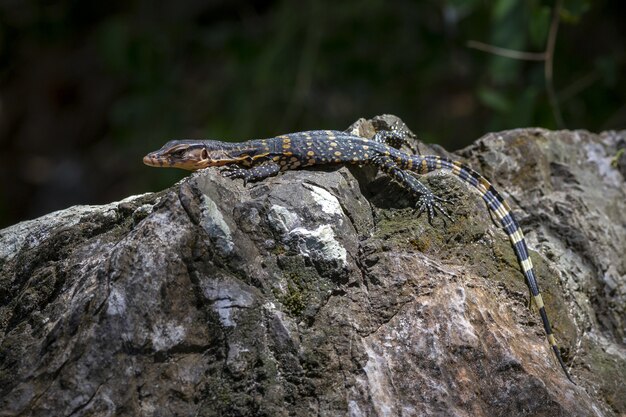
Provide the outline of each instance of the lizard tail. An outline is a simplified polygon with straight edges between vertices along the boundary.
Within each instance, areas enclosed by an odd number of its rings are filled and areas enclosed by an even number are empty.
[[[444,170],[450,172],[478,190],[488,207],[495,215],[508,236],[524,275],[534,302],[539,311],[545,332],[549,343],[563,371],[569,380],[574,383],[564,363],[551,328],[542,297],[539,290],[535,274],[523,233],[518,223],[513,215],[510,207],[506,201],[486,178],[461,162],[442,157],[430,156],[414,156],[412,163],[412,169],[419,174],[425,174],[437,170]]]

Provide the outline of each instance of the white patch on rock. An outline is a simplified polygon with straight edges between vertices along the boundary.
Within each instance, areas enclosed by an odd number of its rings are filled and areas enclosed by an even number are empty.
[[[233,320],[231,316],[233,304],[231,300],[225,299],[221,300],[216,300],[213,305],[213,310],[219,315],[221,324],[225,327],[235,327],[236,323]]]
[[[136,209],[134,213],[145,217],[151,213],[153,212],[154,206],[153,204],[144,204]]]
[[[153,347],[157,351],[167,350],[178,344],[184,339],[186,332],[184,327],[173,322],[163,323],[153,325],[151,334],[150,335]]]
[[[279,232],[283,233],[287,233],[295,228],[301,224],[300,218],[292,211],[282,206],[278,205],[272,205],[269,210],[267,216],[270,224],[272,228]]]
[[[179,236],[180,232],[178,228],[178,224],[172,220],[172,213],[167,211],[157,211],[147,218],[148,223],[149,222],[159,226],[153,228],[154,232],[160,241],[165,242],[163,243],[172,241],[172,236]],[[153,266],[151,263],[149,266]]]
[[[606,183],[616,188],[620,187],[623,180],[618,170],[611,165],[612,163],[613,156],[607,156],[605,147],[598,143],[586,143],[584,146],[588,161],[593,162],[597,167],[599,173]]]
[[[626,276],[620,276],[618,271],[615,265],[610,265],[606,271],[602,276],[602,280],[610,291],[618,291],[619,293],[626,294]]]
[[[352,400],[351,399],[348,403],[348,416],[351,417],[364,417],[365,415],[361,410],[356,401]]]
[[[619,345],[614,343],[602,333],[594,331],[590,331],[585,335],[609,355],[613,355],[618,357],[622,360],[626,361],[626,350]]]
[[[314,230],[310,230],[300,227],[293,229],[289,234],[291,238],[297,240],[297,245],[301,254],[314,259],[328,261],[337,261],[343,266],[347,266],[347,251],[335,238],[334,231],[330,225],[322,225]]]
[[[375,352],[371,346],[365,344],[365,350],[368,356],[368,360],[363,369],[367,377],[368,384],[372,402],[378,416],[385,417],[392,417],[398,415],[394,404],[395,396],[393,390],[393,384],[387,359]]]
[[[305,184],[302,185],[311,191],[311,194],[315,202],[319,204],[323,212],[338,217],[340,224],[343,220],[343,212],[340,203],[336,197],[326,190],[320,187],[310,184]]]
[[[206,194],[202,194],[201,219],[200,223],[209,236],[213,237],[218,248],[225,254],[231,253],[234,248],[231,231],[222,214],[218,207],[213,200],[209,198]]]
[[[273,302],[269,301],[264,304],[263,303],[263,308],[267,311],[272,313],[280,310],[277,310],[276,306]]]
[[[204,285],[203,292],[205,297],[213,303],[212,308],[219,316],[222,326],[229,327],[235,327],[236,323],[233,319],[232,314],[234,308],[249,308],[253,306],[255,298],[254,294],[235,281],[230,281],[212,280]]]
[[[154,415],[157,409],[157,406],[152,402],[157,400],[153,397],[147,397],[145,398],[141,398],[139,401],[139,408],[141,411],[141,415]]]
[[[118,202],[111,203],[104,205],[79,205],[53,212],[39,218],[22,222],[6,228],[0,231],[0,259],[8,261],[14,257],[21,248],[28,249],[38,246],[47,239],[56,230],[60,228],[69,228],[79,223],[84,216],[97,213],[115,220],[118,215],[117,209],[120,204],[133,201],[146,195],[142,194],[129,197]]]
[[[478,347],[479,343],[479,339],[475,331],[474,327],[469,320],[466,314],[467,301],[465,289],[461,286],[449,292],[449,298],[448,307],[452,319],[447,321],[448,328],[445,333],[450,335],[451,342],[460,346],[465,346]]]
[[[126,310],[126,299],[124,293],[120,292],[116,287],[112,287],[108,298],[107,311],[107,315],[123,315]]]

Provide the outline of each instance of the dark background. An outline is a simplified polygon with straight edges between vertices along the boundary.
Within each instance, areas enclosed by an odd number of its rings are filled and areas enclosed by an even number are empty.
[[[541,1],[536,0],[372,1],[121,1],[91,2],[83,0],[54,1],[0,0],[0,227],[75,204],[95,204],[118,200],[131,194],[159,190],[185,175],[183,171],[153,169],[142,165],[142,156],[172,138],[207,138],[241,140],[309,129],[344,129],[359,117],[391,112],[403,118],[421,139],[456,150],[489,131],[521,127],[582,128],[594,131],[625,128],[626,122],[626,30],[626,15],[621,1],[583,0]],[[558,30],[552,64],[556,105],[550,105],[543,61],[515,60],[468,47],[471,40],[509,49],[533,52],[545,51],[553,10],[558,10]]]

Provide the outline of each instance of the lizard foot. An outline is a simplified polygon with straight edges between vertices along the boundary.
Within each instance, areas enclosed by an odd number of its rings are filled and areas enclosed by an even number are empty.
[[[441,204],[440,202],[449,202],[442,198],[436,196],[432,194],[422,194],[419,198],[416,205],[417,213],[418,218],[422,213],[427,212],[428,216],[428,222],[432,225],[433,220],[437,213],[439,213],[452,222],[453,220],[451,216],[447,212]],[[444,225],[446,223],[444,218]]]
[[[227,166],[220,171],[220,172],[223,177],[227,177],[232,179],[236,179],[240,178],[243,179],[244,185],[246,185],[248,181],[248,170],[245,169],[238,166]]]

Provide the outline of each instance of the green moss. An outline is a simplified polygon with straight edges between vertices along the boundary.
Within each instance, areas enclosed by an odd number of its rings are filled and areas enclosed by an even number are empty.
[[[613,168],[617,168],[618,167],[618,163],[623,154],[626,152],[626,148],[622,148],[617,151],[615,155],[611,160],[611,165]]]
[[[421,252],[427,252],[432,246],[433,242],[432,240],[428,238],[424,238],[425,237],[421,236],[411,239],[409,239],[409,243],[417,250]]]
[[[208,404],[200,408],[198,415],[207,416],[215,416],[228,415],[232,410],[235,405],[233,395],[232,388],[229,384],[225,384],[223,379],[224,375],[216,375],[208,376],[205,387],[204,396]]]
[[[284,305],[286,309],[291,315],[300,317],[306,307],[306,296],[302,289],[295,285],[289,282],[287,291],[285,295],[279,297],[280,302]]]
[[[276,256],[286,254],[287,250],[284,245],[278,244],[271,250],[271,253]]]
[[[287,285],[287,290],[275,288],[274,293],[279,302],[284,305],[285,311],[294,316],[300,318],[307,314],[314,314],[318,307],[328,296],[329,291],[335,284],[329,279],[324,277],[315,267],[308,265],[306,259],[300,255],[283,255],[278,257],[278,264],[282,271],[284,279]]]

